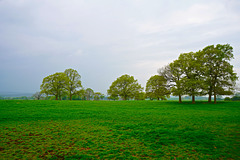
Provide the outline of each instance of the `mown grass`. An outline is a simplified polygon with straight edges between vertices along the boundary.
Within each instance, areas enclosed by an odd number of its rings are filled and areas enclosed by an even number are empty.
[[[0,103],[0,159],[240,159],[239,149],[240,149],[239,137],[240,125],[240,102],[221,102],[216,105],[200,102],[193,104],[186,102],[180,105],[175,101],[170,102],[146,101],[26,101],[2,100]]]

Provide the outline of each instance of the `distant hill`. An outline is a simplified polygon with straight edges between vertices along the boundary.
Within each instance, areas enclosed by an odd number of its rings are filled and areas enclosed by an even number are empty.
[[[20,97],[24,96],[29,97],[33,95],[35,93],[30,93],[16,92],[0,92],[0,96],[3,97]]]

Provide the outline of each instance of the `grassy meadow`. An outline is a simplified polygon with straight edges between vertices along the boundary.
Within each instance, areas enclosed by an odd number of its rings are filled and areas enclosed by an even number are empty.
[[[56,101],[12,100],[0,100],[0,159],[106,159],[240,159],[240,102],[220,102],[217,104],[209,104],[202,102],[197,102],[197,104],[191,104],[191,102],[184,102],[178,105],[177,101],[76,101]]]

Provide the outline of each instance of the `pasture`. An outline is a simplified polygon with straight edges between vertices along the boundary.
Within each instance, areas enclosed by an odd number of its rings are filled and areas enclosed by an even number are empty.
[[[0,100],[0,159],[240,159],[240,134],[240,102],[220,102],[217,104],[209,104],[202,102],[195,104],[188,102],[184,102],[178,105],[177,101],[50,101],[18,100]]]

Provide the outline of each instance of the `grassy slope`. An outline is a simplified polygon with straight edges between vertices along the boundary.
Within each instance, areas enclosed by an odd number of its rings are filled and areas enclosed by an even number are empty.
[[[240,113],[240,102],[222,102],[216,105],[212,104],[204,104],[200,103],[193,105],[189,103],[181,104],[174,102],[140,101],[98,101],[11,101],[0,101],[0,158],[13,159],[17,158],[24,159],[42,158],[46,159],[76,159],[85,158],[94,159],[98,158],[103,159],[108,159],[112,158],[121,159],[127,158],[132,159],[156,158],[177,159],[240,159],[239,149]]]

